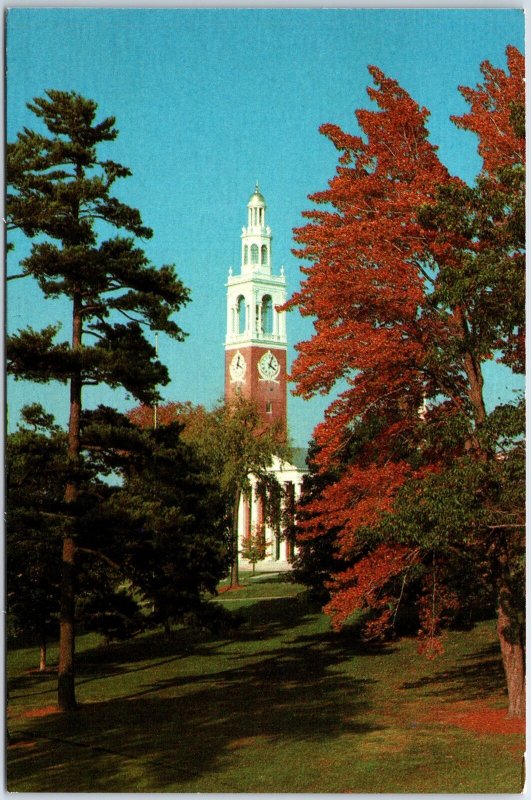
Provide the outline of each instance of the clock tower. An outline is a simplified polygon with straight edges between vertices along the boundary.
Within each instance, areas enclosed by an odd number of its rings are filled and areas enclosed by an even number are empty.
[[[287,384],[286,380],[287,346],[285,312],[278,312],[275,308],[286,301],[286,281],[282,267],[279,275],[274,275],[272,269],[271,230],[266,223],[266,203],[257,185],[247,205],[247,226],[242,227],[241,242],[241,264],[239,274],[234,274],[230,267],[227,285],[227,333],[225,343],[225,399],[229,400],[240,394],[254,401],[267,425],[280,424],[285,433],[287,429]]]

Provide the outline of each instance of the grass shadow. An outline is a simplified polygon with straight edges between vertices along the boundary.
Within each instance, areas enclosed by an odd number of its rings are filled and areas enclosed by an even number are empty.
[[[255,575],[248,575],[249,585],[253,585],[255,582],[277,584],[293,584],[294,580],[292,574],[288,572],[277,572],[279,573],[265,571],[261,571],[257,567]]]
[[[240,652],[235,641],[231,652],[224,654],[219,667],[206,673],[190,669],[172,670],[171,660],[180,654],[174,649],[168,662],[167,677],[147,683],[120,698],[98,703],[85,703],[72,716],[57,715],[29,721],[24,735],[37,743],[32,749],[16,748],[10,753],[9,780],[42,791],[178,791],[193,790],[229,792],[235,788],[223,782],[222,773],[247,746],[257,747],[264,755],[267,747],[289,742],[330,742],[346,733],[362,734],[379,728],[366,717],[370,709],[366,691],[372,680],[353,677],[342,665],[352,654],[340,638],[330,639],[327,632],[285,638],[276,644],[269,641],[287,628],[295,628],[308,612],[293,601],[263,601],[250,608],[243,642],[252,637],[259,647]],[[194,645],[194,653],[209,654],[221,643],[214,640]],[[259,784],[247,786],[245,791],[259,791]],[[95,655],[89,651],[82,655],[88,660]],[[129,653],[128,663],[135,661]]]
[[[413,682],[403,683],[402,688],[414,690],[433,687],[428,693],[450,701],[461,700],[479,700],[487,698],[505,691],[505,678],[498,645],[493,644],[459,658],[456,667],[440,671]]]

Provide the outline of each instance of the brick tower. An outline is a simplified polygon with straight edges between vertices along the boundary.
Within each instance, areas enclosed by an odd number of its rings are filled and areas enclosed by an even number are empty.
[[[287,348],[285,313],[277,312],[276,307],[286,301],[286,281],[283,268],[278,276],[272,273],[271,230],[266,224],[266,204],[257,184],[254,192],[247,205],[247,226],[242,228],[241,241],[241,265],[239,274],[234,274],[230,268],[227,284],[227,333],[225,343],[225,399],[230,400],[239,393],[255,402],[266,424],[279,424],[287,431],[287,384],[286,380]]]

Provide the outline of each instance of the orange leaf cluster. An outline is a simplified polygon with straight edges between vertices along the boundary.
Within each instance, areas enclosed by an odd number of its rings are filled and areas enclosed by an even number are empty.
[[[365,626],[365,634],[367,638],[375,638],[383,634],[394,612],[394,603],[388,585],[391,580],[411,567],[418,560],[418,553],[405,546],[381,545],[351,568],[335,577],[329,587],[334,593],[331,600],[325,607],[324,611],[332,617],[332,624],[335,629],[340,628],[355,611],[368,608],[378,612],[378,616]]]
[[[330,182],[329,189],[311,196],[316,203],[330,205],[334,210],[305,212],[310,222],[294,234],[301,247],[295,254],[314,263],[301,269],[306,276],[298,293],[287,303],[287,308],[297,306],[302,314],[315,317],[315,336],[297,346],[299,353],[291,374],[297,384],[296,392],[303,396],[328,392],[339,381],[346,380],[347,388],[329,409],[324,422],[314,433],[325,463],[338,454],[345,426],[370,408],[383,409],[401,397],[415,414],[432,378],[422,368],[434,343],[448,336],[446,320],[426,313],[419,319],[419,310],[427,306],[426,274],[434,257],[430,249],[433,238],[417,220],[418,207],[433,202],[438,188],[450,178],[437,156],[436,149],[428,140],[426,114],[395,81],[385,77],[377,68],[370,68],[378,88],[368,90],[380,111],[357,111],[357,120],[367,140],[347,135],[335,126],[325,125],[322,130],[342,153],[336,175]]]
[[[501,169],[525,163],[525,139],[515,130],[514,121],[515,108],[524,103],[525,91],[525,60],[523,54],[510,45],[507,49],[507,60],[508,72],[495,68],[488,62],[484,62],[481,66],[484,82],[475,88],[460,87],[461,93],[470,106],[470,112],[461,116],[451,117],[457,126],[476,133],[479,139],[478,151],[483,160],[483,173],[492,177]]]
[[[304,517],[300,523],[300,540],[308,540],[320,535],[321,531],[333,528],[338,528],[337,541],[340,554],[349,557],[355,547],[357,530],[362,526],[369,526],[377,522],[382,513],[391,509],[393,497],[411,471],[405,462],[394,463],[390,462],[384,465],[370,464],[364,468],[356,464],[347,467],[341,479],[326,486],[318,497],[306,505]]]

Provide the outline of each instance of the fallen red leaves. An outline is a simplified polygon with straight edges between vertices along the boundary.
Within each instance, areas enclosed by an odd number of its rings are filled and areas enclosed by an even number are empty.
[[[227,593],[225,592],[233,591],[237,591],[246,588],[245,586],[237,584],[238,585],[232,586],[221,587],[218,591],[218,594]]]
[[[36,742],[32,740],[21,740],[23,741],[10,742],[8,745],[9,749],[28,749],[32,748],[36,746]]]
[[[512,734],[525,734],[525,720],[521,719],[509,718],[505,709],[488,707],[476,702],[464,702],[441,707],[430,710],[429,720],[452,725],[483,735]]]
[[[60,711],[59,707],[55,705],[51,705],[49,706],[43,707],[29,710],[24,712],[21,716],[25,718],[40,718],[59,713]]]

